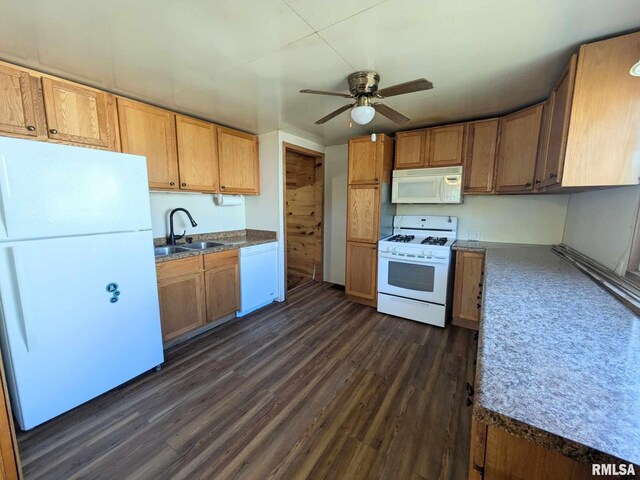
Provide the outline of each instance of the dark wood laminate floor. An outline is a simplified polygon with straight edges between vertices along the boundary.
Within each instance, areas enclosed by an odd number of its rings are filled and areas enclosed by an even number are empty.
[[[346,301],[343,291],[330,288],[329,284],[314,283],[292,292],[287,303],[271,305],[262,311],[209,332],[168,352],[163,369],[143,376],[36,429],[19,435],[24,472],[27,479],[89,478],[214,479],[346,479],[369,478],[398,479],[466,479],[467,472],[471,411],[465,404],[464,383],[473,376],[473,332],[453,326],[442,329],[379,314],[374,309]]]

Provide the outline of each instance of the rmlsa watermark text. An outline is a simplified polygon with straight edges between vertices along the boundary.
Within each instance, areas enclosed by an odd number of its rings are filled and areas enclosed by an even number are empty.
[[[615,464],[592,464],[592,475],[597,476],[628,476],[635,475],[635,469],[633,464]]]

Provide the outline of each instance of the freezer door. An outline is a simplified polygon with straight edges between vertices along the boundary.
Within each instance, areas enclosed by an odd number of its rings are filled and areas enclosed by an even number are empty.
[[[4,244],[0,250],[0,293],[2,301],[2,343],[14,412],[21,428],[30,429],[103,393],[162,363],[163,355],[155,269],[150,232],[136,232]]]
[[[105,151],[10,138],[0,138],[0,239],[26,239],[151,229],[149,194],[147,181],[146,159],[143,157]]]

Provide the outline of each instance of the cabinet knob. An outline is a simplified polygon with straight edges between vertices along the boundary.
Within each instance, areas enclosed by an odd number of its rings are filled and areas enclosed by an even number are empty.
[[[469,186],[467,185],[465,185],[464,188],[465,191],[468,191],[469,190]]]
[[[553,173],[550,173],[549,175],[549,179],[550,178],[552,179],[557,177],[557,174]]]
[[[541,183],[541,180],[535,180],[536,185],[537,184]]]
[[[55,134],[54,135],[58,133],[59,132],[55,129],[51,129],[49,130],[51,134]]]
[[[481,304],[479,302],[477,305],[478,310],[479,309],[481,308]]]
[[[532,186],[533,185],[529,182],[525,184],[525,188],[526,186],[527,188]]]
[[[222,191],[223,190],[225,189],[225,186],[222,186],[220,187]]]
[[[170,186],[174,186],[175,184],[175,182],[170,182],[169,184]]]
[[[181,183],[181,186],[186,187],[186,183]]]
[[[377,185],[373,187],[375,188],[373,189],[376,189],[377,191],[378,187]]]
[[[474,389],[472,385],[468,382],[467,382],[465,387],[469,397],[473,396],[474,394]]]
[[[30,125],[26,127],[28,131],[35,131],[36,129],[36,127],[32,125]]]
[[[375,178],[374,181],[377,182],[379,181],[379,178]]]
[[[484,285],[481,283],[479,283],[478,286],[481,287]]]
[[[481,295],[478,295],[477,298],[479,301],[481,299]]]
[[[473,404],[472,400],[468,397],[466,399],[466,406],[469,407]]]

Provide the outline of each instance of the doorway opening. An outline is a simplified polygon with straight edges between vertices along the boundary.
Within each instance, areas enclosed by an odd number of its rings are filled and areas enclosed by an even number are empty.
[[[323,180],[324,164],[324,154],[290,144],[284,143],[284,224],[286,253],[285,258],[285,268],[287,279],[287,292],[313,281],[323,281],[323,236],[324,214],[324,184]]]

